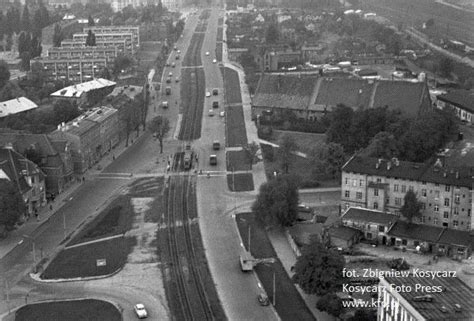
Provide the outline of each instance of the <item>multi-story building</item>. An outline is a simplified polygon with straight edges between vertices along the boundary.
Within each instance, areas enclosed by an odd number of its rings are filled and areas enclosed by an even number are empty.
[[[82,83],[93,79],[99,77],[103,71],[108,65],[108,60],[105,58],[78,58],[72,59],[64,58],[58,59],[45,57],[44,59],[39,57],[31,60],[29,64],[40,64],[43,70],[43,74],[46,82],[63,81],[68,81],[74,83]]]
[[[107,95],[112,92],[116,84],[115,82],[106,79],[100,78],[92,80],[78,84],[65,87],[57,91],[52,93],[50,96],[56,99],[67,100],[74,103],[81,108],[82,107],[90,107]]]
[[[90,30],[96,35],[96,39],[97,41],[97,36],[98,34],[123,33],[132,33],[132,42],[135,48],[139,47],[140,43],[140,27],[138,26],[92,26],[88,27],[85,27],[83,32],[88,33],[89,29]]]
[[[182,4],[182,1],[180,0],[163,0],[162,3],[163,7],[167,8],[170,11],[177,11],[181,8]]]
[[[67,124],[62,124],[58,125],[58,129],[48,135],[53,141],[60,140],[65,140],[71,143],[72,153],[75,173],[81,175],[89,168],[99,161],[101,157],[118,143],[118,118],[116,109],[105,107],[98,107],[80,116]]]
[[[474,225],[474,220],[472,215],[473,205],[473,175],[472,168],[467,167],[447,168],[439,158],[435,164],[430,164],[401,161],[397,159],[386,160],[369,157],[364,157],[355,155],[342,168],[342,186],[341,204],[344,208],[355,207],[362,207],[399,215],[407,191],[412,190],[417,196],[422,205],[422,213],[419,223],[435,226],[470,231]]]
[[[95,34],[96,40],[96,44],[102,43],[106,41],[125,40],[126,44],[126,50],[132,54],[132,55],[136,52],[136,48],[134,44],[134,36],[132,32],[106,32],[100,33]],[[87,31],[83,33],[77,33],[73,34],[73,41],[78,42],[83,42],[84,46],[88,35]]]
[[[127,47],[127,41],[124,39],[109,39],[107,40],[103,40],[97,41],[96,39],[96,45],[98,45],[94,48],[106,47],[104,48],[115,48],[118,50],[118,54],[131,54],[131,52]],[[85,41],[63,40],[61,44],[61,48],[82,48],[86,47],[85,45]],[[95,47],[90,47],[93,48]]]
[[[474,291],[457,277],[453,276],[452,271],[445,271],[446,276],[428,277],[421,273],[406,275],[400,277],[392,276],[387,276],[381,277],[378,287],[377,316],[377,321],[433,321],[456,320],[474,320]]]
[[[92,47],[88,46],[83,46],[81,47],[53,47],[48,50],[47,57],[51,59],[93,59],[104,58],[110,61],[117,57],[121,51],[116,47],[100,47],[96,46]]]

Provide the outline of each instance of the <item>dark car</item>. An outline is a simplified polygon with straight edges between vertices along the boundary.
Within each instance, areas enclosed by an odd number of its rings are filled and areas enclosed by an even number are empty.
[[[219,108],[219,104],[218,101],[214,101],[212,104],[212,107],[215,108]]]
[[[269,301],[268,296],[264,293],[260,293],[257,297],[257,299],[260,305],[263,306],[267,306],[269,305]]]
[[[212,94],[213,92],[213,95],[217,96],[218,94],[218,89],[213,89]]]

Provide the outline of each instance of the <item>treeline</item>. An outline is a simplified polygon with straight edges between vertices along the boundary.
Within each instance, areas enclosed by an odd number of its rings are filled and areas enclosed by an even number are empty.
[[[330,124],[326,133],[328,142],[342,145],[346,153],[350,154],[362,150],[367,156],[389,158],[396,157],[402,160],[417,162],[423,162],[431,157],[451,139],[458,133],[458,121],[453,110],[445,110],[431,109],[422,113],[416,118],[408,118],[398,111],[392,111],[385,107],[353,111],[352,108],[341,105],[334,109],[330,116]]]

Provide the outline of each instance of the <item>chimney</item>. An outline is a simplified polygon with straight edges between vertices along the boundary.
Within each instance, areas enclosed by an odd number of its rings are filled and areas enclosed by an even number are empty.
[[[387,170],[390,170],[392,164],[389,160],[387,163]]]

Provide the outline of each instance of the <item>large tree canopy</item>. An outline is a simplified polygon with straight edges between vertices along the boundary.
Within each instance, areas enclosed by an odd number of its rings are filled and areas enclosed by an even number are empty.
[[[8,180],[4,179],[0,179],[0,225],[4,225],[8,228],[12,228],[19,219],[21,215],[25,213],[25,204],[22,197],[19,192],[14,183]]]
[[[299,198],[296,180],[294,177],[287,175],[281,175],[261,185],[256,201],[252,204],[252,211],[255,213],[257,220],[268,226],[276,225],[283,226],[290,226],[296,221],[297,213],[297,207],[299,202]]]
[[[421,217],[421,212],[422,206],[421,202],[419,202],[416,195],[412,190],[408,190],[404,197],[404,203],[400,210],[401,213],[408,221],[410,224],[413,220],[413,219]]]

